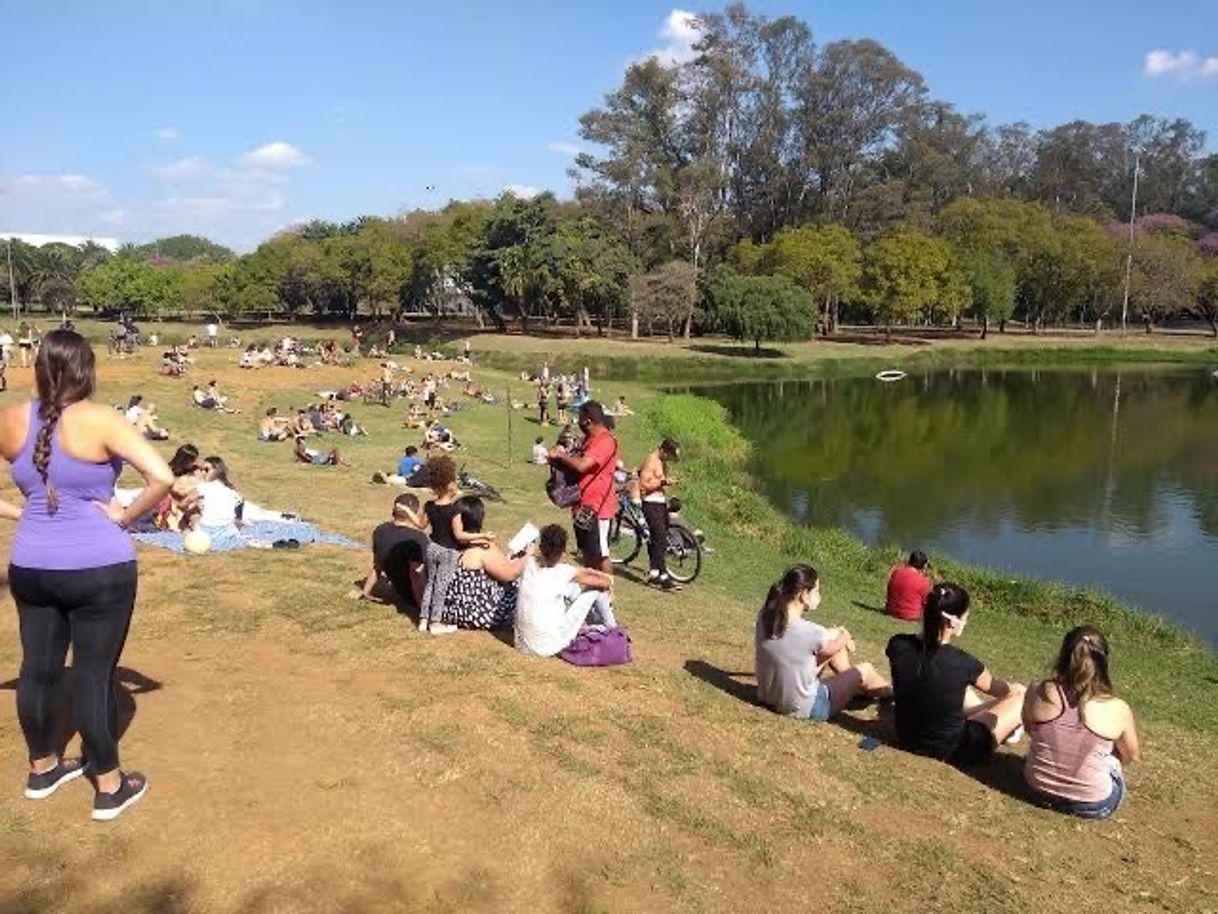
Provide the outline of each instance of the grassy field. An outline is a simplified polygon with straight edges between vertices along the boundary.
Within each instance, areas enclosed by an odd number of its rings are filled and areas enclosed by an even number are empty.
[[[1068,618],[1099,618],[1114,636],[1115,676],[1142,722],[1145,761],[1130,772],[1131,799],[1111,822],[1086,824],[1037,809],[1022,798],[1018,753],[1005,750],[972,777],[885,745],[871,753],[856,748],[862,734],[891,739],[890,723],[866,707],[820,727],[777,717],[753,704],[751,621],[767,585],[792,558],[808,559],[823,572],[826,620],[852,627],[864,658],[882,661],[882,643],[900,626],[878,612],[889,558],[835,531],[791,529],[754,491],[745,472],[746,445],[703,400],[657,395],[649,378],[679,379],[679,363],[704,359],[739,367],[739,357],[663,345],[476,337],[474,353],[505,368],[475,373],[493,391],[519,388],[508,361],[545,352],[557,368],[576,369],[590,351],[622,362],[593,380],[676,358],[640,382],[602,382],[600,397],[626,394],[642,413],[621,423],[624,457],[636,462],[661,432],[682,437],[688,511],[714,546],[700,581],[678,594],[654,594],[628,569],[617,589],[618,615],[634,637],[635,664],[591,671],[525,658],[488,633],[425,637],[386,607],[347,602],[343,595],[365,567],[364,553],[328,547],[184,557],[142,549],[141,596],[122,665],[125,763],[150,775],[150,795],[110,828],[88,822],[88,788],[74,786],[37,805],[20,798],[24,752],[11,701],[0,705],[0,779],[12,786],[0,800],[0,912],[97,911],[701,911],[774,910],[812,903],[847,911],[1201,911],[1218,909],[1213,873],[1218,855],[1218,664],[1194,642],[1092,595],[955,567],[979,598],[965,644],[1001,675],[1024,681],[1045,671]],[[360,540],[387,514],[393,491],[366,482],[412,441],[395,409],[356,408],[372,437],[338,442],[354,465],[350,470],[294,466],[288,446],[256,443],[255,419],[267,405],[301,406],[322,389],[372,377],[372,366],[240,372],[231,351],[200,353],[194,379],[217,378],[245,412],[215,416],[189,407],[189,382],[157,378],[154,353],[102,364],[103,398],[117,402],[138,391],[157,404],[176,444],[186,439],[228,460],[236,486],[253,502],[288,509]],[[502,488],[509,503],[490,508],[490,527],[507,537],[525,520],[561,520],[541,492],[542,472],[524,462],[538,427],[526,413],[473,403],[451,419],[470,469]],[[19,663],[14,612],[0,620],[0,678],[11,691]],[[883,361],[974,346],[950,343],[888,350],[851,346],[849,358]],[[806,344],[781,357],[811,370],[822,345]],[[1204,343],[1167,341],[1192,360],[1213,356]],[[11,369],[9,398],[21,396],[31,372]]]

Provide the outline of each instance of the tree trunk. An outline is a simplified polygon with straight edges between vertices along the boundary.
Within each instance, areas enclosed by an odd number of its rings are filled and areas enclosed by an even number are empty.
[[[476,324],[479,329],[485,329],[485,324],[483,314],[481,308],[475,308],[474,315]]]
[[[999,322],[999,334],[1005,334],[1006,319],[1001,319]]]
[[[988,316],[983,315],[981,319],[981,340],[986,340],[988,333]]]
[[[684,340],[688,341],[691,339],[692,315],[686,315],[683,319],[682,336]]]
[[[523,334],[527,335],[529,331],[529,315],[527,306],[523,300],[518,303],[518,314],[522,332]]]
[[[630,338],[637,340],[639,336],[639,320],[637,312],[632,311],[630,315]]]
[[[1212,336],[1216,339],[1218,339],[1218,314],[1208,316],[1208,321],[1211,327]]]
[[[760,340],[755,338],[755,355],[760,356]]]

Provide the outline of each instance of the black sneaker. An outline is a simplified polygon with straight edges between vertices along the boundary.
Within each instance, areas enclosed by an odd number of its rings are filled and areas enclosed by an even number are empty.
[[[84,762],[80,759],[60,759],[55,768],[40,774],[32,773],[28,775],[27,786],[24,792],[26,798],[35,800],[44,799],[50,796],[61,786],[83,775],[85,770]]]
[[[682,586],[671,578],[667,576],[659,579],[658,585],[663,591],[670,592],[676,592],[682,590]]]
[[[147,778],[138,772],[121,773],[120,787],[113,793],[96,792],[94,799],[92,817],[94,821],[110,821],[118,817],[129,807],[142,798],[148,787]]]

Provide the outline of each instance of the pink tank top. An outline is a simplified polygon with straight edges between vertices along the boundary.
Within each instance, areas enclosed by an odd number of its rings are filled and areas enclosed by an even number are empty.
[[[1113,788],[1108,759],[1113,749],[1113,740],[1101,736],[1086,727],[1078,707],[1069,704],[1060,685],[1055,683],[1062,706],[1062,712],[1050,721],[1032,724],[1029,728],[1030,744],[1025,761],[1024,772],[1027,783],[1035,790],[1053,797],[1085,803],[1102,801],[1110,796]]]

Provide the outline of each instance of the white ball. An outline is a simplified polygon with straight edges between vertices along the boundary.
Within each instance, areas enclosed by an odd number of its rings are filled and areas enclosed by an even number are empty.
[[[211,546],[211,539],[206,531],[199,529],[195,529],[185,534],[183,541],[183,545],[187,552],[194,554],[202,554],[208,552]]]

